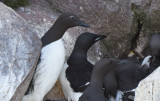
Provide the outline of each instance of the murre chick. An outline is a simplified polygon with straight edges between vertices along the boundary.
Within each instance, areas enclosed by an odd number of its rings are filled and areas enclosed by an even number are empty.
[[[108,98],[105,98],[104,93],[103,87],[103,83],[105,76],[109,71],[115,67],[116,63],[114,60],[108,59],[103,59],[99,61],[98,61],[94,67],[92,73],[91,80],[90,84],[83,93],[84,94],[80,97],[79,101],[110,101],[106,99]]]
[[[42,43],[42,46],[41,55],[39,59],[39,63],[38,64],[33,78],[27,93],[29,93],[23,97],[22,100],[23,101],[43,101],[44,96],[49,92],[54,85],[58,78],[60,74],[65,61],[65,49],[62,41],[62,37],[66,31],[68,29],[72,27],[78,26],[89,27],[89,25],[79,19],[79,17],[72,13],[69,12],[65,13],[64,13],[58,17],[58,18],[54,24],[45,34],[41,39]]]
[[[65,64],[60,76],[60,78],[59,78],[62,88],[64,94],[66,99],[69,101],[78,101],[79,97],[83,94],[82,93],[86,88],[88,82],[90,82],[92,70],[93,68],[93,64],[90,63],[87,59],[87,53],[89,49],[92,45],[98,41],[103,39],[107,37],[103,35],[92,34],[94,33],[91,33],[87,32],[82,34],[77,38],[77,39],[73,50],[69,58]]]

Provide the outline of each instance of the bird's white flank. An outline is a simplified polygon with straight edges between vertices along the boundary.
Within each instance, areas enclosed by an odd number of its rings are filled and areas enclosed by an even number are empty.
[[[42,48],[41,53],[41,60],[38,65],[33,79],[34,83],[34,88],[32,92],[29,92],[29,94],[24,96],[22,100],[23,101],[43,101],[44,96],[49,92],[56,82],[61,72],[62,68],[64,64],[65,58],[65,49],[63,44],[62,39],[60,39],[56,41],[49,44]]]

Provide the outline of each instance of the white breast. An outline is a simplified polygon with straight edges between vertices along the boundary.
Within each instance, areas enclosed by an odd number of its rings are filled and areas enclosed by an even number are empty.
[[[22,100],[25,101],[42,101],[44,96],[49,92],[54,85],[58,78],[60,74],[64,64],[65,58],[65,51],[63,43],[61,39],[60,39],[57,41],[53,42],[46,46],[42,48],[41,52],[41,56],[40,58],[41,60],[37,67],[33,80],[34,82],[34,91],[32,92],[30,92],[30,94],[26,96],[26,100]]]
[[[66,70],[68,66],[66,62],[63,68],[59,78],[62,88],[64,94],[66,99],[68,99],[68,101],[78,101],[80,96],[83,94],[79,92],[74,92],[74,91],[71,87],[69,82],[66,77]]]

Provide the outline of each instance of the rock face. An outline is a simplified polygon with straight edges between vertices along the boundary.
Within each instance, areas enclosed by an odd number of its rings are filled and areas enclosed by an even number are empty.
[[[135,101],[160,101],[160,67],[158,67],[155,71],[146,78],[140,82],[136,90],[135,97]]]
[[[23,96],[26,91],[33,74],[40,52],[41,45],[40,40],[37,35],[38,34],[34,33],[32,27],[29,27],[28,23],[13,10],[2,3],[0,1],[0,100],[3,101],[20,101],[22,96]]]
[[[108,37],[101,45],[103,49],[102,53],[108,57],[121,58],[125,57],[128,55],[129,51],[133,50],[137,52],[141,57],[143,57],[141,54],[148,42],[148,40],[151,34],[160,31],[160,23],[158,22],[160,19],[160,5],[160,1],[158,0],[97,0],[83,0],[85,1],[77,0],[47,0],[52,7],[58,11],[62,12],[66,11],[70,11],[75,13],[84,18],[88,23],[92,25],[93,30],[99,33],[103,33],[107,35],[108,35]]]

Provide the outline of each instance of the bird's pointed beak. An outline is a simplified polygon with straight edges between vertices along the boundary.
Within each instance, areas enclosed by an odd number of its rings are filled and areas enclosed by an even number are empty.
[[[98,35],[96,39],[94,40],[97,41],[101,40],[107,37],[104,35]]]
[[[79,26],[91,28],[89,27],[91,26],[83,21],[80,21],[78,24]]]

